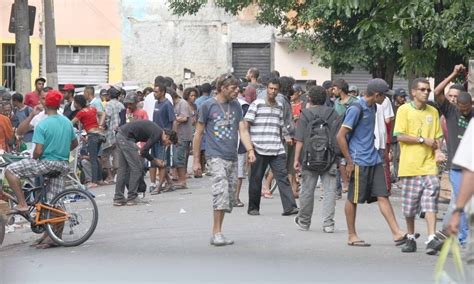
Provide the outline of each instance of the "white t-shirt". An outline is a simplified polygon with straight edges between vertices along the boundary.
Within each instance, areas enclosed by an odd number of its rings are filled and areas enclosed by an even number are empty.
[[[387,131],[385,121],[385,119],[392,118],[394,117],[394,114],[391,102],[386,96],[382,104],[377,104],[376,120],[375,125],[374,133],[375,137],[374,146],[375,144],[376,149],[385,149],[387,140]]]
[[[156,100],[153,92],[151,93],[149,93],[145,98],[143,102],[143,109],[147,112],[148,118],[151,122],[153,119],[153,115],[155,107]],[[166,93],[165,96],[171,103],[173,105],[174,105],[172,97],[170,94]]]
[[[39,113],[35,116],[34,116],[30,122],[30,127],[33,129],[43,120],[48,117],[44,110],[43,111]]]
[[[458,147],[455,155],[453,159],[453,163],[461,167],[474,172],[474,120],[471,119],[467,129],[466,129],[462,139]]]

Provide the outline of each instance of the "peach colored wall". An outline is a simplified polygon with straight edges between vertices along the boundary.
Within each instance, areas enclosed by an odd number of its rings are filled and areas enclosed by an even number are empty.
[[[119,15],[119,0],[102,0],[98,1],[90,0],[55,0],[54,4],[56,35],[57,39],[64,39],[68,38],[79,39],[83,38],[90,39],[113,39],[120,38],[121,21]],[[0,0],[0,38],[4,39],[14,39],[14,34],[8,33],[8,27],[11,5],[15,0]],[[33,37],[40,38],[39,25],[42,12],[42,0],[29,0],[29,5],[36,7],[35,27]]]

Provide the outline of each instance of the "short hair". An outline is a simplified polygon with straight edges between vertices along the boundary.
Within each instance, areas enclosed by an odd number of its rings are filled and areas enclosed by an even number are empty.
[[[248,70],[248,71],[253,78],[258,79],[259,77],[260,72],[259,71],[257,68],[253,67]]]
[[[75,102],[80,106],[82,107],[80,108],[83,108],[87,106],[87,102],[86,98],[82,95],[78,95],[74,96],[74,102]]]
[[[466,90],[462,84],[459,84],[457,83],[452,85],[448,88],[450,89],[453,89],[461,91],[461,92],[465,92]]]
[[[23,102],[23,95],[20,93],[16,93],[12,95],[11,100],[14,101],[21,103]]]
[[[167,89],[164,82],[155,82],[155,87],[158,87],[160,91],[161,92],[165,92],[165,94]]]
[[[43,81],[41,82],[46,83],[46,79],[41,77],[36,79],[35,80],[35,86],[39,81]]]
[[[426,78],[420,77],[415,79],[414,79],[411,85],[411,89],[413,90],[417,88],[419,83],[428,84],[429,86],[429,82]]]
[[[309,89],[308,98],[312,105],[324,105],[326,101],[326,89],[320,86],[314,86]]]
[[[232,85],[238,86],[240,85],[240,81],[237,78],[230,74],[229,75],[225,74],[220,76],[216,79],[216,88],[219,93],[222,89],[223,88]]]
[[[163,131],[168,137],[169,135],[169,138],[172,144],[174,144],[174,145],[178,143],[178,138],[177,134],[174,130],[168,129],[163,129]]]
[[[187,87],[189,88],[184,89],[183,94],[183,99],[187,101],[188,101],[192,92],[195,92],[198,97],[198,93],[199,94],[197,89],[192,87]]]
[[[280,78],[280,72],[276,70],[272,70],[274,71],[271,71],[270,76],[276,78]]]
[[[155,86],[159,83],[164,83],[165,79],[163,76],[157,75],[159,76],[156,76],[154,80],[154,84]]]
[[[332,86],[338,87],[339,88],[346,94],[350,93],[349,92],[349,86],[347,82],[343,79],[337,79],[332,82]]]
[[[312,87],[317,86],[317,81],[315,80],[307,80],[305,84],[306,91],[307,90],[308,90]]]
[[[293,88],[292,88],[296,81],[296,80],[290,77],[289,77],[284,76],[279,78],[280,84],[280,93],[288,97],[292,95],[293,95],[294,91]]]
[[[461,91],[457,98],[457,102],[463,104],[470,104],[472,103],[472,99],[471,95],[467,92],[465,91]]]
[[[268,75],[263,75],[260,77],[259,78],[258,82],[264,86],[267,86],[269,82],[271,79],[272,78],[277,78],[275,77],[271,77]]]
[[[172,78],[170,77],[164,77],[164,82],[166,87],[171,87],[174,82]]]
[[[270,78],[268,82],[267,86],[271,84],[276,85],[280,86],[278,87],[281,88],[281,83],[279,79],[277,78]]]
[[[152,93],[153,92],[153,88],[149,87],[146,87],[143,91],[142,93],[145,94]]]
[[[201,89],[202,93],[205,93],[210,94],[212,90],[212,87],[210,83],[204,83],[201,85]]]
[[[88,87],[87,85],[84,89],[84,93],[87,91],[91,92],[94,96],[95,92],[95,90],[93,86],[88,85]]]

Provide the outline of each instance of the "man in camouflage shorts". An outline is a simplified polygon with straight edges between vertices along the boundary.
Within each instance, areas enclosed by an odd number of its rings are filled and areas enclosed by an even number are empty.
[[[193,170],[197,176],[201,175],[202,170],[200,160],[202,138],[205,137],[206,143],[205,150],[210,172],[212,173],[212,184],[213,206],[214,211],[213,230],[210,244],[216,246],[233,245],[233,241],[224,237],[221,231],[225,212],[230,213],[235,202],[235,193],[237,182],[237,156],[238,134],[240,134],[240,138],[248,152],[248,159],[251,164],[255,161],[255,156],[248,132],[243,121],[241,105],[234,99],[237,97],[239,89],[239,81],[232,76],[224,76],[217,77],[217,95],[203,103],[199,110],[199,117],[193,143]]]

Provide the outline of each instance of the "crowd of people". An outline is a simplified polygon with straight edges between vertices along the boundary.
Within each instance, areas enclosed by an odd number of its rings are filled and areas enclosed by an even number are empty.
[[[156,76],[153,86],[140,91],[127,92],[117,87],[99,90],[87,85],[82,94],[76,94],[74,86],[68,83],[62,87],[61,103],[57,103],[57,92],[45,86],[45,78],[35,80],[35,90],[25,95],[2,92],[0,112],[0,149],[6,152],[33,149],[33,144],[48,148],[48,128],[43,121],[53,113],[47,99],[54,95],[57,114],[70,120],[80,133],[80,166],[83,181],[89,189],[115,183],[114,206],[134,205],[146,202],[139,196],[147,191],[153,195],[187,188],[189,177],[211,176],[214,217],[211,244],[217,246],[234,244],[221,233],[225,212],[230,213],[234,207],[245,207],[241,199],[243,179],[249,178],[247,214],[251,216],[260,216],[262,198],[273,198],[270,188],[271,181],[275,180],[280,194],[283,216],[293,216],[296,226],[302,230],[310,230],[313,215],[315,191],[320,180],[323,192],[322,203],[322,231],[329,234],[335,231],[335,208],[337,199],[347,192],[345,209],[349,246],[367,247],[372,244],[360,238],[356,230],[356,213],[358,204],[376,202],[391,231],[394,243],[405,253],[416,252],[418,234],[415,230],[415,217],[420,214],[427,222],[426,254],[434,255],[439,251],[447,234],[456,230],[436,230],[440,185],[440,164],[446,161],[452,188],[451,205],[445,221],[446,226],[452,214],[460,214],[459,242],[464,246],[468,239],[467,217],[456,203],[460,190],[463,169],[472,169],[472,145],[459,149],[463,136],[474,135],[466,131],[473,115],[472,99],[463,84],[451,84],[466,68],[458,64],[451,74],[432,91],[429,82],[423,78],[415,79],[408,90],[402,89],[391,90],[387,82],[378,78],[370,80],[363,91],[341,79],[326,81],[319,85],[312,79],[301,85],[290,77],[282,76],[275,70],[268,76],[260,76],[258,68],[249,68],[245,80],[222,74],[213,82],[187,88],[176,84],[170,77]],[[407,229],[402,229],[397,220],[389,198],[393,190],[392,183],[401,189],[402,209]],[[15,183],[21,167],[13,165],[7,171],[7,181]],[[151,180],[147,188],[144,179],[147,169]],[[189,156],[192,155],[192,172],[188,172]],[[42,159],[41,152],[36,152],[36,158]],[[24,210],[24,204],[19,204],[18,210]],[[433,92],[434,102],[428,99]]]

